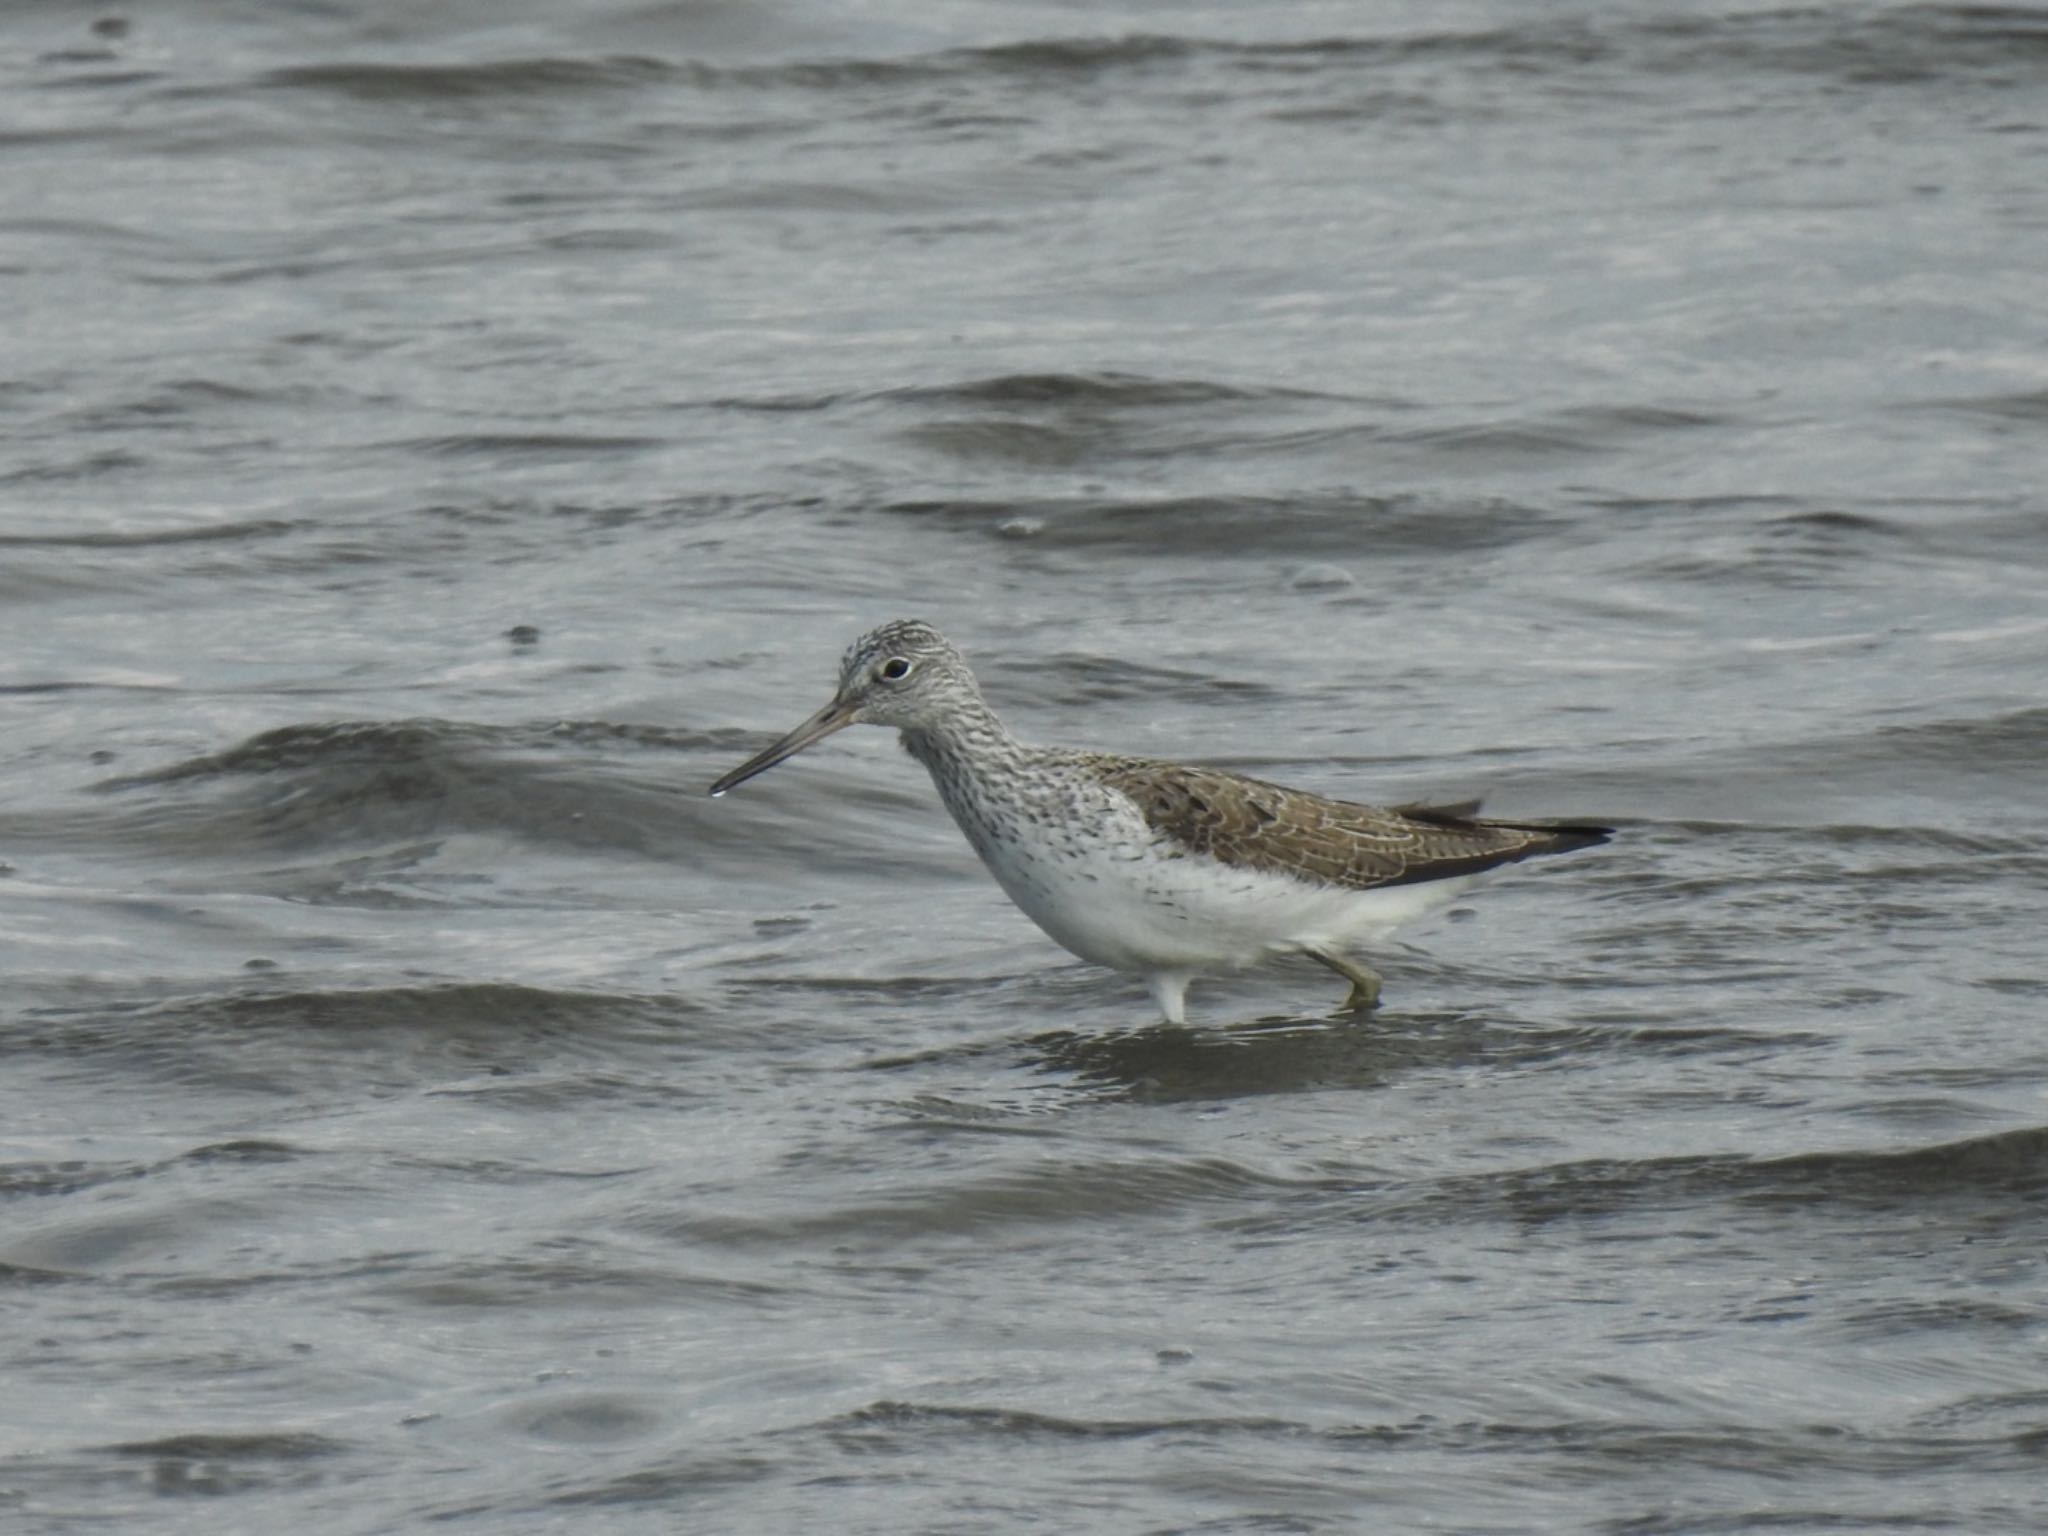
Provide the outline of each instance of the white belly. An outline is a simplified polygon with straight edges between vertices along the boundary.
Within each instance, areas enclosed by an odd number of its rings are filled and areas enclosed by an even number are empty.
[[[1474,876],[1362,891],[1314,883],[1190,854],[1170,858],[1150,837],[1070,843],[1051,836],[987,841],[969,829],[970,839],[1010,898],[1058,943],[1083,959],[1124,971],[1197,973],[1250,965],[1270,957],[1310,949],[1343,950],[1450,902]]]

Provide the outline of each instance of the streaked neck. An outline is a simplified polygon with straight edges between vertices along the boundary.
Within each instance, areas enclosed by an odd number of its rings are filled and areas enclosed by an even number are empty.
[[[961,701],[943,720],[929,726],[902,730],[901,738],[904,749],[926,766],[943,790],[948,781],[975,780],[1021,762],[1027,750],[977,694]]]

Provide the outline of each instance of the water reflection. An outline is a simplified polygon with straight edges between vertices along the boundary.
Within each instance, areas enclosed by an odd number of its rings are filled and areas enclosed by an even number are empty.
[[[1161,1024],[1130,1032],[1108,1034],[1061,1030],[1034,1035],[1025,1043],[1026,1063],[1042,1071],[1066,1074],[1136,1102],[1162,1102],[1245,1097],[1307,1090],[1376,1088],[1417,1069],[1469,1061],[1489,1053],[1484,1022],[1462,1013],[1339,1015],[1327,1018],[1271,1017],[1224,1029],[1178,1027]]]

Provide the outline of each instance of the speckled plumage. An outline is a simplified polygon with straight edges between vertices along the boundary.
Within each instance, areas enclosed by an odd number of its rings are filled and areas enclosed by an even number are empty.
[[[1354,1007],[1376,1002],[1379,978],[1345,952],[1357,943],[1452,898],[1478,874],[1502,864],[1605,842],[1610,829],[1590,825],[1499,822],[1476,817],[1477,804],[1380,808],[1333,800],[1218,769],[1024,744],[1011,735],[987,704],[960,654],[930,625],[906,619],[882,626],[848,648],[834,700],[803,725],[711,786],[718,795],[847,724],[872,723],[897,727],[907,750],[925,765],[950,813],[1008,895],[1054,939],[1084,959],[1145,976],[1166,1019],[1183,1022],[1185,988],[1194,976],[1286,954],[1306,954],[1352,980]]]

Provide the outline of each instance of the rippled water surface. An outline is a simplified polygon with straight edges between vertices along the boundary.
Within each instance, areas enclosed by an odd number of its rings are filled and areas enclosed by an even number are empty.
[[[17,7],[0,36],[0,615],[0,1524],[12,1531],[2038,1531],[2048,1520],[2048,278],[2048,16],[2035,6],[1428,3],[1218,5],[186,4]],[[1009,907],[886,735],[852,731],[715,803],[704,785],[821,704],[852,636],[903,613],[939,622],[1025,736],[1214,762],[1362,800],[1485,797],[1494,812],[1612,820],[1613,846],[1507,870],[1382,953],[1386,1006],[1360,1020],[1314,965],[1198,983],[1191,1030],[1154,1026],[1141,982],[1076,963]]]

